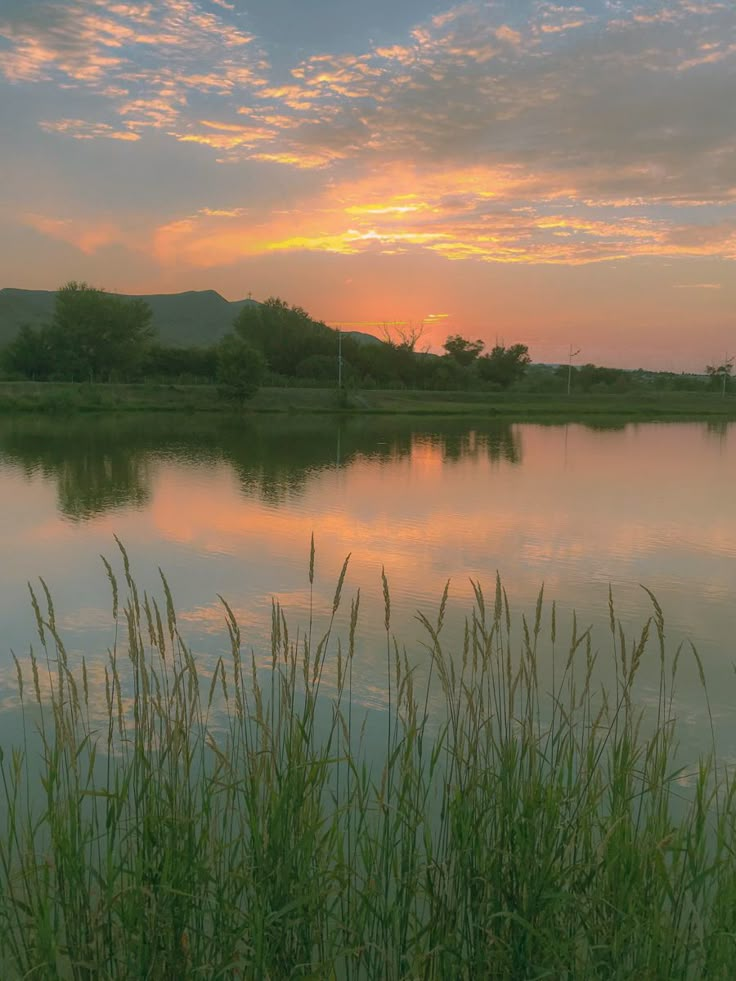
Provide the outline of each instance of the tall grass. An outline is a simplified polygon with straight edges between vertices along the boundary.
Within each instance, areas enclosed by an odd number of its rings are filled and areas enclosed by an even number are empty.
[[[352,598],[346,637],[335,636],[347,561],[330,610],[312,612],[304,629],[292,634],[279,604],[273,604],[269,670],[245,652],[236,618],[223,600],[223,616],[231,651],[209,670],[199,665],[182,635],[166,580],[160,601],[138,592],[124,552],[121,588],[109,564],[115,632],[97,691],[90,662],[73,663],[60,635],[48,590],[32,591],[40,644],[16,670],[24,729],[17,748],[1,752],[3,833],[0,837],[0,954],[3,977],[97,979],[255,978],[259,979],[732,978],[736,969],[736,811],[733,782],[711,755],[686,774],[677,766],[673,694],[681,652],[668,656],[661,611],[653,597],[652,617],[631,643],[610,604],[610,653],[616,676],[610,691],[598,689],[593,639],[573,621],[571,637],[560,640],[556,609],[539,598],[533,622],[514,623],[500,580],[489,604],[479,586],[458,647],[444,640],[447,590],[432,621],[420,614],[427,645],[410,655],[392,634],[389,585],[384,575],[387,711],[380,746],[370,745],[352,688],[360,596]],[[633,686],[643,657],[660,658],[660,696],[649,720],[638,710]],[[445,712],[430,718],[430,689],[437,684],[444,693]],[[553,660],[551,687],[539,681],[542,657]],[[413,662],[430,663],[428,681],[419,689]]]

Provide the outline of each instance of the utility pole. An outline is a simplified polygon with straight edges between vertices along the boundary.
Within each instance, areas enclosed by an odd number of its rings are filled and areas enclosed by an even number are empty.
[[[341,352],[342,348],[342,333],[340,328],[337,329],[338,337],[338,388],[341,389],[342,387],[342,356]]]
[[[577,356],[581,352],[581,348],[573,351],[572,345],[570,345],[569,350],[568,378],[567,389],[567,395],[569,396],[571,393],[571,381],[572,361],[573,357]]]
[[[727,380],[730,374],[729,369],[733,366],[734,360],[733,356],[729,358],[727,351],[723,365],[723,373],[722,371],[723,378],[722,397],[726,398],[726,392]]]

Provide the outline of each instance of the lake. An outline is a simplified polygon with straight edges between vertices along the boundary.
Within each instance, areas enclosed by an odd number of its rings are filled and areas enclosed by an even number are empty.
[[[181,630],[205,665],[229,649],[219,594],[229,601],[241,625],[244,643],[268,666],[272,597],[281,601],[293,635],[309,622],[309,539],[314,535],[316,555],[313,601],[317,626],[326,623],[343,560],[351,553],[337,626],[345,636],[350,597],[362,591],[353,698],[361,705],[381,711],[386,705],[386,646],[381,573],[384,568],[391,591],[391,628],[421,672],[429,661],[416,611],[433,618],[447,579],[450,583],[447,631],[451,643],[459,643],[463,619],[473,604],[472,580],[481,583],[491,604],[499,572],[514,614],[532,616],[540,586],[567,631],[574,608],[581,630],[590,625],[604,678],[610,649],[608,588],[626,633],[633,637],[653,610],[642,584],[652,590],[664,610],[669,646],[691,639],[703,658],[720,751],[736,756],[733,716],[736,621],[736,424],[658,423],[607,425],[502,424],[458,418],[267,416],[230,420],[219,416],[120,416],[0,419],[0,613],[3,627],[0,651],[0,702],[8,711],[0,733],[12,731],[15,679],[10,650],[22,657],[37,637],[26,583],[42,575],[53,596],[60,629],[69,650],[101,665],[112,639],[110,590],[99,555],[123,569],[114,535],[125,544],[139,588],[161,595],[158,567],[164,570],[176,602]],[[684,654],[675,701],[684,741],[699,749],[708,747],[707,711],[694,662]],[[640,695],[644,704],[655,693],[659,659],[653,646],[642,667]]]

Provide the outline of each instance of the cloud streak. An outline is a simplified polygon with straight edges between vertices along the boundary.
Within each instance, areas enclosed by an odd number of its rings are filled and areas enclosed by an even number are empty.
[[[351,255],[366,253],[394,255],[422,251],[454,261],[466,259],[498,263],[539,263],[577,265],[631,257],[720,256],[736,259],[736,221],[722,221],[691,227],[672,211],[667,217],[619,215],[621,209],[586,207],[565,199],[551,200],[545,205],[514,204],[539,194],[535,181],[522,173],[481,168],[419,170],[395,167],[376,177],[335,183],[307,208],[276,214],[249,212],[233,223],[212,210],[168,224],[156,231],[157,255],[161,262],[184,261],[203,268],[236,262],[244,257],[278,252],[309,251]]]

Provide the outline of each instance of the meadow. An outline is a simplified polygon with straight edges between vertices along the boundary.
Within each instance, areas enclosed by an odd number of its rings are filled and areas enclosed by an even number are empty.
[[[407,650],[392,631],[390,583],[383,577],[386,710],[369,726],[353,696],[353,668],[361,622],[359,593],[344,599],[345,561],[330,609],[310,609],[307,622],[292,625],[274,602],[270,651],[248,651],[232,610],[223,599],[223,655],[203,664],[189,646],[164,576],[158,598],[139,591],[123,548],[120,577],[107,562],[113,624],[107,656],[93,661],[67,652],[51,597],[43,582],[30,592],[39,636],[27,656],[16,658],[17,707],[23,724],[15,747],[1,750],[0,953],[5,977],[95,979],[254,978],[437,979],[450,978],[731,978],[736,964],[736,806],[732,774],[713,750],[698,762],[680,751],[673,702],[680,664],[694,659],[708,701],[701,662],[695,648],[668,651],[663,613],[652,595],[650,618],[632,638],[609,601],[609,637],[594,637],[574,619],[566,629],[541,591],[533,618],[515,616],[500,579],[488,597],[478,585],[459,640],[446,637],[447,591],[432,619],[419,615],[425,639],[421,649]],[[645,658],[659,662],[659,696],[644,710],[637,700],[636,676]],[[429,716],[429,685],[442,689],[445,711]],[[418,661],[430,666],[425,685],[415,684]],[[601,687],[598,668],[603,659],[612,684]],[[314,587],[314,545],[308,583]]]

